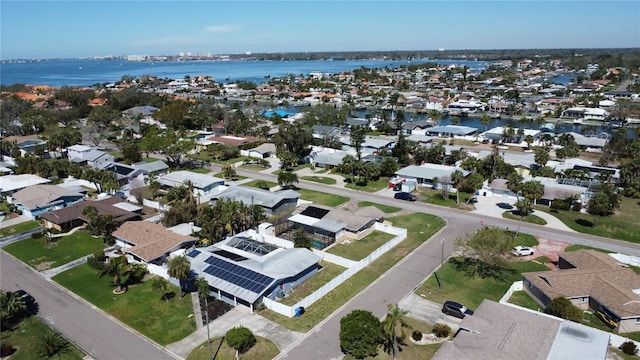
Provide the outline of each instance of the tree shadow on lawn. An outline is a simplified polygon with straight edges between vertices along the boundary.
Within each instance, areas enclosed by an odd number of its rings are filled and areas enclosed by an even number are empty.
[[[172,292],[165,293],[162,295],[160,299],[163,301],[169,301],[176,297],[176,293],[174,291],[170,291]]]
[[[496,264],[492,264],[484,262],[478,259],[469,258],[465,258],[461,261],[455,258],[451,258],[449,262],[455,269],[457,271],[462,272],[473,278],[477,276],[481,278],[491,278],[500,281],[504,281],[516,272],[516,270]]]

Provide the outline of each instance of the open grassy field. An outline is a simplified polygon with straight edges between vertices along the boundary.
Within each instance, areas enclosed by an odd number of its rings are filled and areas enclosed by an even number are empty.
[[[511,263],[511,271],[504,279],[498,280],[491,278],[472,277],[462,271],[457,270],[455,265],[456,261],[463,260],[460,258],[452,258],[437,271],[437,275],[440,280],[442,286],[439,287],[435,276],[431,277],[415,291],[416,294],[429,300],[439,303],[449,300],[459,302],[473,309],[477,308],[485,298],[496,301],[500,299],[512,284],[513,282],[522,280],[521,272],[544,271],[549,270],[549,268],[540,263],[532,262],[515,262]]]
[[[373,206],[377,208],[385,213],[392,213],[397,212],[402,210],[401,208],[380,204],[375,203],[367,201],[363,201],[358,203],[358,207],[364,207]]]
[[[444,226],[444,221],[438,217],[421,213],[388,218],[395,226],[408,229],[408,237],[395,247],[349,279],[311,306],[306,308],[304,316],[297,318],[289,318],[266,309],[259,310],[259,314],[288,328],[295,331],[307,332],[334,311],[377,279],[394,265]]]
[[[621,205],[614,215],[596,218],[592,215],[574,211],[562,210],[552,210],[545,206],[535,206],[535,209],[548,212],[555,216],[572,229],[579,232],[612,238],[636,243],[640,243],[640,201],[637,199],[622,197]],[[595,222],[595,226],[591,226]]]
[[[193,313],[193,307],[190,295],[180,297],[180,291],[177,286],[171,285],[169,291],[172,295],[169,301],[165,301],[161,293],[152,290],[150,281],[129,286],[128,291],[120,295],[113,295],[114,286],[111,277],[98,278],[96,270],[84,264],[54,276],[52,279],[71,291],[163,346],[181,340],[195,330],[195,325],[188,315]]]
[[[305,180],[319,183],[329,185],[333,185],[337,182],[334,178],[322,176],[314,175],[312,176],[303,176],[301,179]]]
[[[256,335],[256,344],[246,352],[240,355],[240,359],[247,360],[265,360],[272,359],[278,355],[280,351],[276,345],[270,340]],[[220,345],[220,349],[215,359],[222,360],[236,360],[236,351],[227,345],[226,341],[219,337],[211,339],[211,345],[212,357]],[[193,349],[186,359],[187,360],[204,360],[208,359],[208,348],[206,341]]]
[[[345,187],[350,189],[368,192],[375,192],[379,191],[388,187],[389,182],[389,178],[381,178],[374,181],[369,181],[364,185],[360,185],[356,183],[348,183]],[[345,175],[345,179],[347,178]]]
[[[87,231],[80,230],[68,236],[63,237],[49,243],[46,242],[46,237],[42,237],[35,239],[29,238],[7,245],[2,249],[39,271],[42,271],[60,266],[69,262],[91,254],[98,250],[103,249],[105,245],[102,238],[94,238]]]
[[[343,196],[337,195],[321,192],[305,189],[294,189],[300,194],[300,198],[306,200],[323,205],[333,207],[337,206],[346,202],[350,199]]]
[[[43,336],[54,331],[42,322],[42,321],[33,315],[25,319],[12,330],[0,332],[0,341],[1,345],[8,344],[18,349],[10,358],[12,360],[30,360],[39,358],[36,354],[39,343]],[[69,352],[53,357],[59,360],[78,360],[83,359],[84,353],[80,350],[71,344],[69,348]]]
[[[343,257],[351,260],[358,261],[366,257],[378,248],[390,240],[394,238],[394,235],[378,231],[374,231],[360,240],[351,240],[347,243],[342,243],[334,245],[326,252]]]

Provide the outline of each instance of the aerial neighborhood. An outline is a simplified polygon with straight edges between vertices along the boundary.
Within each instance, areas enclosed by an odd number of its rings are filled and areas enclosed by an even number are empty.
[[[506,56],[481,68],[423,60],[392,68],[362,68],[338,73],[316,72],[264,78],[264,82],[224,81],[205,75],[186,75],[180,79],[123,75],[119,81],[97,83],[90,87],[55,87],[44,85],[2,84],[0,131],[0,237],[3,282],[8,283],[10,261],[24,263],[51,286],[105,312],[170,358],[210,359],[216,349],[248,359],[294,358],[459,359],[617,359],[633,355],[640,344],[640,73],[638,51],[607,57],[595,51],[571,56]],[[37,287],[13,278],[18,288],[2,287],[2,332],[10,333],[52,309]],[[2,356],[24,350],[2,335]],[[111,358],[106,354],[92,353],[78,344],[78,358]]]

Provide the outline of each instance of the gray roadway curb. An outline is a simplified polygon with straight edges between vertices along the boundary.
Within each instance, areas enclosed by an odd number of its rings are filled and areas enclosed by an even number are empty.
[[[102,314],[133,334],[136,335],[153,346],[166,353],[178,360],[182,360],[183,358],[148,338],[136,330],[130,327],[108,313],[99,308],[51,279],[45,276],[40,272],[37,271],[27,264],[18,259],[11,254],[5,251],[6,254],[21,263],[25,265],[33,272],[69,295],[82,302],[94,310]],[[74,343],[75,345],[88,355],[95,359],[92,354],[82,347]],[[55,325],[51,324],[45,319],[37,315],[39,318],[49,326],[57,329]]]
[[[321,327],[329,321],[334,315],[343,310],[352,302],[355,297],[374,286],[391,271],[405,262],[409,254],[408,254],[386,271],[373,282],[350,299],[326,317],[319,323],[307,332],[304,336],[281,351],[273,360],[281,359],[291,349],[298,345],[318,328]],[[414,249],[410,254],[417,250],[422,246],[426,244],[434,238],[442,233],[449,225],[448,220],[440,218],[445,221],[445,225],[439,231],[435,233],[425,242]],[[410,291],[412,292],[426,280],[426,278],[414,288]],[[336,359],[342,359],[346,356],[344,353]],[[405,296],[401,301],[407,297]]]

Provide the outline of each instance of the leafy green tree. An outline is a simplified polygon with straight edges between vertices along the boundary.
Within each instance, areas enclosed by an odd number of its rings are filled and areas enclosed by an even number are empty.
[[[442,143],[438,143],[431,146],[426,150],[426,162],[434,164],[442,164],[444,163],[446,151],[444,146]]]
[[[592,215],[594,215],[594,219],[593,226],[595,226],[598,216],[607,216],[615,212],[616,209],[620,207],[621,196],[619,190],[613,185],[604,183],[599,185],[599,187],[589,200],[587,207],[587,212]]]
[[[308,236],[307,232],[302,228],[297,228],[294,233],[294,238],[293,240],[295,249],[296,248],[303,248],[310,249],[312,246],[312,238]]]
[[[186,122],[189,109],[189,103],[185,101],[174,101],[164,106],[158,111],[153,114],[154,119],[155,119],[166,125],[167,127],[176,129],[183,127],[189,127],[190,124]]]
[[[82,136],[80,132],[66,129],[58,129],[50,134],[48,140],[47,144],[48,150],[53,151],[59,151],[70,146],[80,143],[82,140]]]
[[[519,174],[515,172],[508,175],[507,180],[507,187],[512,193],[517,194],[521,191],[523,184],[523,177]]]
[[[160,292],[165,300],[166,301],[168,301],[167,294],[169,287],[169,283],[165,278],[158,276],[157,276],[152,279],[151,280],[151,287],[153,291],[155,291]]]
[[[223,177],[226,179],[231,179],[237,176],[237,173],[234,166],[231,164],[225,164],[223,167]]]
[[[108,170],[102,169],[97,169],[85,167],[82,173],[81,177],[86,180],[89,181],[95,185],[97,191],[101,193],[104,191],[114,190],[119,188],[119,185],[117,181],[117,177],[115,173]]]
[[[127,257],[123,255],[121,256],[110,259],[106,267],[98,272],[99,277],[110,276],[113,278],[113,282],[116,286],[118,292],[122,292],[124,287],[127,285],[131,271],[131,266],[128,262]]]
[[[69,353],[72,351],[70,342],[64,338],[61,334],[49,331],[37,339],[37,341],[34,345],[34,353],[40,358],[52,359],[55,355],[59,360],[63,354]]]
[[[410,328],[409,324],[403,318],[408,314],[407,310],[400,309],[397,304],[388,304],[388,308],[389,310],[383,322],[382,323],[385,335],[385,346],[388,352],[392,352],[393,358],[397,360],[398,348],[398,342],[402,343],[406,336],[404,329],[406,328]],[[400,334],[397,333],[398,328],[400,328]]]
[[[350,355],[358,359],[363,359],[367,357],[373,357],[377,355],[379,346],[384,344],[385,338],[383,326],[380,322],[371,312],[363,310],[354,310],[340,320],[340,345],[343,353]]]
[[[400,166],[396,160],[389,156],[385,156],[382,160],[382,161],[379,167],[380,173],[381,176],[385,176],[390,177],[394,175],[396,171],[400,168]]]
[[[460,240],[460,244],[465,248],[467,266],[466,270],[469,275],[474,276],[478,275],[483,278],[489,277],[500,278],[508,267],[507,262],[504,255],[510,251],[514,244],[515,240],[512,233],[493,226],[485,226],[467,239]]]
[[[176,256],[170,259],[167,263],[168,275],[179,280],[180,283],[181,297],[184,296],[184,282],[188,277],[191,271],[191,265],[189,259],[184,255]]]
[[[244,353],[253,347],[257,341],[254,334],[247,328],[242,326],[238,326],[228,330],[225,336],[226,341],[228,346],[233,348],[240,354]]]
[[[545,313],[578,323],[581,323],[582,319],[582,310],[576,306],[571,303],[566,297],[557,297],[550,302],[545,309]]]
[[[140,148],[137,144],[130,142],[124,142],[120,144],[120,150],[123,156],[124,162],[128,164],[136,163],[142,161],[142,154]]]
[[[474,194],[483,186],[484,180],[481,174],[477,173],[470,174],[460,186],[460,190],[470,192]],[[471,195],[467,201],[467,204],[475,197]]]
[[[296,158],[296,160],[308,155],[311,151],[311,145],[313,141],[313,136],[310,130],[298,124],[287,124],[280,125],[277,135],[276,133],[273,138],[276,148],[277,157],[282,161],[281,155],[287,152],[293,154]]]

